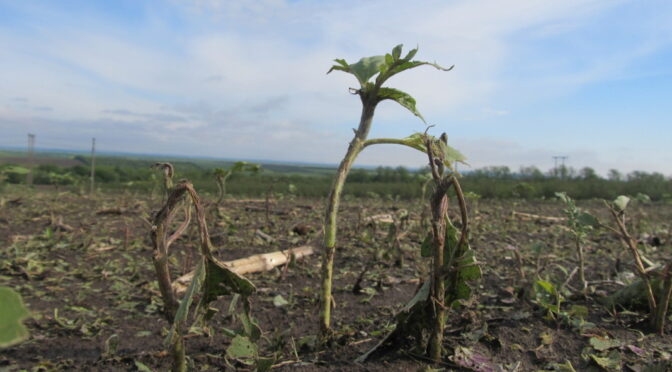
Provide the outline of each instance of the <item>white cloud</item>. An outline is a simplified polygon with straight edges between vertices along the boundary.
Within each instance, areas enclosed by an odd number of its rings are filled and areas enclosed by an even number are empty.
[[[41,120],[64,126],[50,131],[101,131],[99,137],[121,125],[146,141],[142,145],[122,144],[127,150],[152,152],[173,142],[177,151],[202,155],[335,162],[340,158],[359,116],[359,100],[347,93],[347,88],[356,84],[355,78],[339,72],[325,76],[332,59],[340,56],[352,62],[364,55],[383,53],[401,41],[408,47],[421,46],[418,58],[456,66],[452,72],[440,72],[426,66],[394,78],[389,84],[413,94],[418,101],[418,107],[430,123],[439,123],[437,131],[448,130],[457,117],[471,119],[469,125],[482,129],[486,120],[520,113],[525,105],[571,92],[585,85],[625,74],[632,65],[670,44],[669,26],[638,30],[638,47],[621,50],[615,45],[594,53],[551,60],[535,53],[535,45],[577,34],[597,19],[629,2],[608,0],[575,0],[547,2],[532,0],[511,0],[505,4],[489,0],[406,2],[383,1],[323,3],[274,0],[257,1],[203,0],[172,3],[177,21],[159,20],[163,11],[148,9],[151,25],[143,28],[107,20],[97,27],[95,18],[80,25],[32,26],[26,34],[0,26],[0,72],[0,129],[24,132],[26,128],[10,127],[18,120],[32,128],[46,129],[37,123]],[[484,153],[481,133],[459,128],[464,153],[475,151],[474,164],[532,164],[551,153],[535,149],[534,144],[507,138]],[[373,135],[405,135],[424,127],[402,108],[387,102],[379,107]],[[425,159],[400,150],[383,148],[363,155],[361,163],[420,165]],[[31,106],[10,101],[17,96],[29,98]],[[598,155],[585,159],[600,162]],[[604,166],[615,166],[608,159]],[[549,51],[555,57],[562,52]]]

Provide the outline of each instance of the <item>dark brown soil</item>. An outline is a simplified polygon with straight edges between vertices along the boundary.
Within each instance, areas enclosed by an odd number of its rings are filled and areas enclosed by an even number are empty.
[[[612,370],[639,370],[648,365],[667,363],[672,353],[671,326],[664,337],[647,330],[645,310],[605,309],[599,299],[619,289],[632,270],[630,257],[614,234],[603,229],[592,232],[586,246],[587,280],[595,283],[587,296],[577,295],[578,279],[574,277],[565,286],[563,309],[585,305],[592,327],[576,326],[560,319],[550,319],[531,294],[534,280],[542,278],[560,287],[576,264],[573,242],[561,223],[512,219],[512,211],[560,217],[563,206],[557,201],[476,201],[471,206],[471,243],[482,263],[483,279],[474,285],[474,300],[451,312],[445,336],[446,356],[443,363],[431,365],[421,356],[407,349],[360,365],[352,361],[380,341],[393,324],[393,316],[413,295],[421,279],[427,278],[428,263],[418,252],[424,235],[420,222],[422,207],[418,202],[358,200],[342,204],[334,288],[336,306],[332,321],[336,336],[333,343],[320,351],[313,346],[317,335],[320,252],[284,268],[246,275],[259,289],[253,299],[253,313],[265,335],[260,343],[260,355],[274,358],[276,370],[323,371],[420,371],[430,366],[452,370],[499,371],[559,370],[557,364],[570,362],[575,370],[606,370],[596,362],[607,357],[618,362]],[[138,370],[144,366],[156,371],[170,370],[170,363],[162,342],[170,325],[161,317],[162,303],[153,269],[149,236],[151,211],[157,209],[161,200],[130,194],[86,196],[68,192],[41,191],[32,193],[13,191],[0,194],[0,285],[13,287],[21,293],[33,316],[27,322],[31,335],[28,341],[0,351],[0,371],[36,370],[99,371]],[[267,214],[263,201],[228,201],[219,212],[210,204],[208,218],[217,257],[224,261],[309,244],[319,245],[324,200],[279,199]],[[210,338],[195,329],[187,337],[187,351],[197,370],[252,369],[224,356],[231,339],[222,330],[239,328],[235,310],[229,313],[230,298],[224,296],[214,304],[220,310],[210,323]],[[642,238],[646,256],[659,263],[671,259],[670,246],[671,205],[639,204],[632,207],[631,229]],[[387,226],[374,230],[358,225],[361,217],[394,212],[403,207],[409,211],[412,223],[402,241],[403,267],[396,265],[396,253],[388,249]],[[196,230],[190,230],[173,245],[175,277],[190,270],[197,244]],[[599,202],[579,203],[608,223],[606,209]],[[617,345],[598,351],[589,341],[596,337],[617,340]],[[257,228],[274,238],[270,243],[255,236]],[[662,245],[655,247],[645,244],[656,236]],[[522,257],[522,279],[514,248]],[[278,306],[277,295],[288,303]],[[364,289],[355,295],[354,285]]]

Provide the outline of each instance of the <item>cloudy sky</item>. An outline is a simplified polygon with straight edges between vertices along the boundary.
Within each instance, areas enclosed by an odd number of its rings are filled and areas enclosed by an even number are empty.
[[[412,70],[391,79],[387,84],[412,94],[435,134],[447,131],[450,144],[462,151],[473,168],[492,165],[508,165],[513,169],[534,164],[545,171],[553,166],[553,155],[568,155],[567,165],[577,168],[589,165],[604,174],[608,169],[656,171],[672,176],[672,2],[665,0],[574,0],[552,1],[526,0],[403,1],[389,0],[184,0],[56,1],[0,0],[0,147],[25,146],[27,133],[36,133],[38,147],[86,150],[94,136],[101,151],[337,163],[344,153],[360,114],[359,100],[347,91],[358,84],[352,76],[339,72],[325,75],[335,57],[355,63],[361,57],[388,53],[395,44],[421,48],[416,58],[456,67],[447,73],[429,67]],[[370,137],[403,137],[426,128],[423,123],[392,101],[379,104]],[[362,165],[424,166],[425,157],[405,148],[383,146],[367,149],[358,162]]]

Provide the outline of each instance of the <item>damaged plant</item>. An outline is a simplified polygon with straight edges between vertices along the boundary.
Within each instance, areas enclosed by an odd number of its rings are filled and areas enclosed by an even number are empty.
[[[385,352],[406,348],[425,355],[433,361],[440,362],[443,352],[442,345],[447,311],[460,306],[461,302],[470,298],[471,290],[467,282],[481,278],[481,272],[468,241],[469,224],[465,199],[456,174],[451,168],[453,160],[450,154],[454,151],[447,147],[447,138],[445,134],[439,139],[423,134],[424,145],[430,164],[434,189],[430,198],[431,220],[431,231],[427,236],[421,246],[422,257],[431,257],[431,276],[423,284],[414,297],[396,316],[396,328],[374,348],[357,360],[362,361]],[[449,190],[453,190],[460,210],[460,230],[455,227],[448,216]],[[447,168],[452,171],[446,173]]]
[[[629,251],[633,257],[635,269],[641,281],[623,289],[620,291],[631,292],[627,290],[635,287],[635,293],[640,295],[641,291],[638,288],[643,285],[643,290],[647,300],[649,311],[649,320],[651,325],[657,333],[663,334],[667,313],[670,306],[670,300],[672,296],[672,261],[667,263],[661,270],[661,265],[657,265],[652,263],[647,267],[643,262],[647,261],[641,254],[636,239],[634,239],[628,230],[626,224],[626,216],[625,211],[631,199],[626,196],[621,195],[610,203],[605,201],[616,227],[604,226],[616,234],[624,245]]]
[[[453,68],[444,68],[434,63],[412,60],[418,49],[412,49],[402,58],[402,45],[397,45],[391,52],[383,56],[375,56],[363,58],[354,64],[348,64],[344,59],[335,59],[336,65],[332,66],[327,73],[336,70],[355,75],[360,85],[359,89],[351,88],[349,92],[360,97],[362,108],[359,125],[345,155],[340,164],[329,195],[325,214],[324,229],[321,294],[320,327],[323,339],[327,339],[331,332],[331,309],[333,302],[332,292],[333,266],[336,248],[337,217],[341,195],[346,178],[358,154],[366,147],[375,144],[399,144],[415,147],[408,143],[414,139],[390,139],[386,138],[372,139],[367,139],[377,105],[383,100],[393,100],[424,121],[423,117],[416,108],[415,98],[404,92],[396,89],[382,86],[386,81],[395,75],[406,70],[425,65],[432,66],[443,71],[448,71]]]
[[[215,168],[213,171],[216,180],[218,191],[218,196],[217,203],[218,205],[222,203],[224,199],[226,192],[226,182],[229,177],[233,174],[238,172],[242,172],[246,171],[254,173],[259,172],[261,165],[257,164],[250,163],[243,161],[238,161],[231,166],[227,169],[219,168]]]
[[[588,286],[585,276],[585,269],[584,248],[585,242],[589,232],[594,228],[599,226],[598,220],[591,214],[577,207],[573,199],[564,192],[556,192],[556,196],[565,203],[565,213],[567,217],[567,226],[572,235],[574,242],[577,255],[579,278],[581,283],[583,295],[587,294]]]
[[[170,345],[170,349],[173,359],[172,371],[187,371],[187,361],[184,340],[184,334],[187,329],[188,314],[194,298],[200,298],[196,308],[196,323],[206,322],[214,315],[215,310],[210,308],[208,304],[220,296],[234,294],[241,297],[244,311],[241,316],[246,333],[236,337],[232,347],[240,348],[242,343],[249,346],[260,337],[260,331],[250,316],[250,303],[249,298],[256,290],[255,286],[248,280],[232,271],[212,256],[212,247],[205,218],[205,212],[199,197],[192,184],[183,180],[172,189],[163,207],[154,217],[151,234],[153,246],[153,259],[159,286],[164,305],[164,317],[172,324],[166,343]],[[191,220],[191,205],[196,212],[200,246],[200,259],[197,264],[193,278],[182,298],[178,299],[175,283],[172,283],[169,264],[169,248],[185,231]],[[170,227],[181,205],[184,212],[184,219],[171,234]],[[190,202],[183,203],[185,196]]]

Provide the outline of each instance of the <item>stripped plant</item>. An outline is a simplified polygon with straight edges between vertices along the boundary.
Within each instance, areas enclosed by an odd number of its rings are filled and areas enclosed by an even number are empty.
[[[363,149],[374,144],[399,144],[408,145],[409,139],[367,139],[378,103],[385,100],[392,100],[397,102],[423,121],[425,120],[416,108],[416,100],[408,94],[399,90],[382,86],[385,82],[393,76],[406,70],[425,65],[432,66],[440,70],[448,71],[453,68],[444,68],[434,63],[412,60],[417,52],[417,48],[410,50],[405,57],[401,57],[402,45],[397,45],[391,52],[383,56],[375,56],[363,58],[354,64],[348,64],[344,59],[335,59],[336,65],[332,66],[327,73],[335,70],[344,72],[354,75],[360,84],[360,89],[351,88],[349,92],[360,97],[362,108],[359,125],[345,155],[340,164],[329,195],[325,214],[324,227],[321,300],[320,321],[320,328],[324,341],[331,335],[331,309],[333,302],[332,294],[333,266],[336,248],[337,217],[341,195],[346,178],[356,158]]]
[[[192,184],[187,181],[181,181],[171,191],[163,207],[154,217],[151,235],[154,250],[153,259],[159,286],[165,307],[164,312],[165,317],[172,325],[166,343],[170,345],[173,362],[173,371],[187,371],[187,366],[184,339],[189,311],[195,296],[200,298],[196,311],[196,323],[208,320],[215,313],[209,307],[209,303],[222,295],[238,294],[242,299],[244,311],[241,317],[250,331],[240,337],[247,337],[247,340],[238,338],[236,346],[242,342],[253,342],[259,338],[260,332],[250,316],[250,306],[249,297],[257,290],[250,281],[232,271],[212,256],[212,247],[205,218],[205,213],[201,201]],[[191,220],[191,208],[192,204],[196,213],[200,245],[200,257],[192,280],[182,298],[178,299],[174,284],[171,279],[168,257],[171,244],[184,233]],[[171,234],[170,227],[181,205],[184,205],[185,218]],[[191,203],[182,203],[186,196]]]
[[[425,355],[437,363],[441,360],[443,352],[442,346],[447,310],[459,307],[462,301],[470,298],[471,292],[468,282],[481,277],[481,271],[468,242],[469,224],[465,199],[456,174],[450,167],[453,162],[450,154],[454,151],[447,146],[447,138],[444,133],[439,140],[426,134],[422,135],[425,150],[428,156],[432,174],[434,189],[430,198],[431,220],[431,231],[422,243],[421,252],[422,257],[431,257],[431,276],[423,284],[414,297],[396,316],[396,328],[375,347],[357,360],[362,361],[382,353],[406,348]],[[459,232],[448,217],[448,192],[453,189],[459,206],[461,226]],[[447,167],[452,172],[444,172]]]
[[[174,167],[171,163],[165,162],[157,162],[152,165],[153,169],[161,170],[163,177],[163,192],[164,190],[162,201],[165,202],[168,195],[173,186]]]
[[[621,195],[611,203],[604,201],[617,227],[602,225],[616,234],[624,245],[630,252],[634,261],[636,271],[644,286],[644,290],[648,304],[649,310],[649,320],[651,325],[658,333],[662,334],[664,330],[665,322],[672,295],[672,261],[667,263],[663,269],[659,272],[659,278],[655,278],[657,269],[660,269],[660,265],[651,265],[647,268],[644,264],[644,259],[639,250],[637,242],[632,236],[628,230],[626,224],[626,216],[625,211],[631,199],[626,196]]]
[[[218,190],[218,196],[217,203],[218,205],[222,203],[224,199],[226,192],[226,182],[229,177],[234,173],[247,171],[254,173],[259,172],[261,165],[257,164],[250,163],[243,161],[238,161],[231,166],[227,169],[220,168],[216,168],[213,170],[217,184]]]

